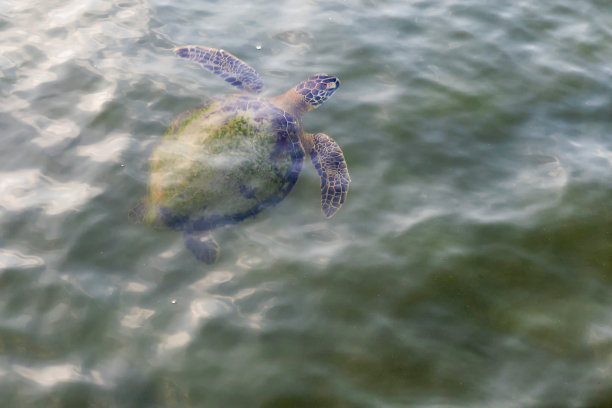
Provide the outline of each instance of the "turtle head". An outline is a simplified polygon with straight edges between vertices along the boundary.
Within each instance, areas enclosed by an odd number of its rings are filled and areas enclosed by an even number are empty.
[[[339,88],[340,82],[336,77],[324,74],[316,74],[304,81],[294,87],[293,90],[298,94],[306,108],[305,110],[308,111],[315,109],[324,102]]]

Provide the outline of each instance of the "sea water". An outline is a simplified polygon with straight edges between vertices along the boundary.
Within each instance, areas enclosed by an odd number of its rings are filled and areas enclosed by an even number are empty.
[[[5,0],[0,3],[0,392],[3,407],[609,407],[612,403],[612,13],[609,1],[360,0],[215,1],[121,0]],[[343,148],[352,180],[347,201],[335,217],[328,220],[321,214],[318,176],[308,160],[293,191],[282,203],[253,219],[215,233],[222,255],[213,267],[199,262],[184,247],[181,233],[132,224],[126,214],[146,191],[149,155],[174,117],[217,95],[234,92],[229,85],[172,54],[172,48],[186,43],[222,48],[244,60],[263,76],[266,97],[280,94],[312,74],[321,72],[338,76],[343,84],[328,102],[302,119],[306,131],[328,133]]]

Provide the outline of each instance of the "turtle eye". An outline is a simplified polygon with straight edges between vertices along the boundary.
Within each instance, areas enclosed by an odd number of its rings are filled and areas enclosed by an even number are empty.
[[[326,89],[335,89],[339,87],[340,83],[339,79],[336,77],[328,75],[322,74],[317,74],[319,75],[315,75],[316,81],[321,84],[325,85]]]

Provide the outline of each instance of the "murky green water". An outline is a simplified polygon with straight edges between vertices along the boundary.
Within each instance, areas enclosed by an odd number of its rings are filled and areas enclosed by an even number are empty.
[[[45,1],[0,1],[0,397],[6,407],[606,407],[612,404],[612,10],[609,1],[353,1],[169,1],[165,0]],[[269,95],[279,94],[315,72],[340,76],[343,86],[324,106],[303,118],[306,130],[330,134],[342,146],[353,180],[346,204],[332,220],[325,220],[320,211],[319,178],[309,162],[288,199],[255,219],[216,233],[223,253],[212,268],[197,261],[184,249],[181,234],[130,224],[126,213],[146,190],[148,157],[173,117],[212,96],[233,90],[222,81],[173,56],[171,48],[186,43],[225,48],[261,72]]]

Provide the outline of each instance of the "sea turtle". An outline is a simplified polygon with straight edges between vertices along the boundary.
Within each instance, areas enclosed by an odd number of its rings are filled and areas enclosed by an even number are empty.
[[[192,45],[175,48],[174,52],[178,57],[197,62],[206,70],[212,72],[243,92],[216,98],[192,110],[180,114],[171,125],[153,152],[150,161],[150,176],[147,194],[131,212],[132,218],[155,226],[183,230],[185,246],[200,260],[211,265],[218,258],[219,246],[210,234],[210,230],[238,222],[280,202],[290,191],[298,179],[305,152],[309,154],[320,177],[322,211],[327,218],[333,216],[345,201],[350,180],[343,154],[337,143],[324,133],[311,134],[303,131],[300,118],[306,112],[316,108],[324,102],[338,89],[340,82],[336,77],[323,74],[314,75],[279,96],[267,98],[258,95],[264,86],[260,76],[256,71],[238,58],[223,50]]]

